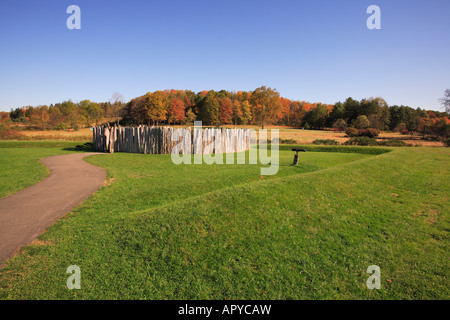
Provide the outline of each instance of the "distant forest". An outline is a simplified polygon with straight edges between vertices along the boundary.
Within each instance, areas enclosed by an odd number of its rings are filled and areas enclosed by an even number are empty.
[[[122,125],[135,125],[139,124],[156,125],[188,125],[199,119],[207,126],[234,125],[276,125],[316,129],[333,128],[337,130],[345,130],[348,126],[360,129],[371,128],[382,131],[418,132],[426,135],[449,138],[450,134],[450,122],[448,113],[395,105],[389,106],[384,99],[379,97],[363,99],[359,101],[349,98],[334,105],[291,100],[280,96],[276,90],[263,86],[252,91],[244,91],[232,92],[224,90],[218,91],[211,90],[196,93],[189,90],[169,90],[150,92],[125,103],[121,95],[117,93],[107,102],[98,103],[87,100],[75,103],[70,100],[48,106],[28,106],[0,113],[0,120],[27,124],[39,129],[62,129],[87,127],[96,124],[104,123],[106,118],[111,124],[118,122]]]

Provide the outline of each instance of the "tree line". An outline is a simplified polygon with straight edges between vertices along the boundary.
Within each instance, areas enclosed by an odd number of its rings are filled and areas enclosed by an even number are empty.
[[[335,128],[337,130],[345,130],[348,126],[360,129],[371,128],[382,131],[420,132],[425,135],[438,136],[449,136],[449,112],[434,111],[400,105],[389,106],[384,99],[379,97],[356,100],[350,97],[333,105],[288,99],[280,96],[276,89],[263,86],[251,91],[203,91],[196,93],[189,90],[159,90],[134,98],[125,104],[121,95],[117,93],[107,102],[98,103],[85,100],[78,103],[67,101],[48,106],[18,108],[10,111],[9,116],[12,121],[28,123],[42,129],[88,126],[98,123],[106,118],[124,125],[133,125],[137,124],[158,125],[190,124],[199,119],[207,126],[234,125],[260,125],[263,129],[265,125],[280,125],[313,129]],[[448,89],[446,93],[447,100],[441,99],[444,105],[448,100]]]
[[[14,122],[26,124],[37,129],[62,129],[88,127],[94,124],[99,124],[106,118],[120,120],[124,104],[122,95],[115,92],[109,101],[99,103],[88,100],[84,100],[76,103],[70,100],[48,106],[44,105],[34,107],[29,106],[13,109],[9,112],[9,119]]]
[[[403,133],[410,133],[419,132],[425,135],[445,137],[450,136],[450,122],[448,112],[434,111],[400,105],[389,106],[384,99],[379,97],[355,100],[350,97],[343,102],[338,102],[333,105],[320,103],[312,103],[284,98],[274,89],[263,86],[252,91],[244,91],[232,92],[224,90],[218,91],[211,90],[197,93],[187,90],[170,90],[150,92],[132,100],[125,105],[123,112],[123,122],[130,124],[147,124],[151,125],[166,124],[182,124],[191,123],[195,120],[201,120],[206,126],[233,125],[260,125],[263,129],[265,125],[281,125],[311,129],[335,128],[342,131],[349,127],[361,129],[372,128],[381,131],[399,131]]]
[[[170,90],[150,92],[145,95],[135,98],[126,104],[123,111],[123,122],[131,124],[146,124],[150,125],[167,124],[182,124],[191,123],[195,120],[201,120],[203,124],[209,126],[232,125],[259,125],[263,127],[269,124],[292,126],[301,126],[304,113],[319,107],[328,112],[334,106],[318,103],[311,103],[303,101],[292,101],[283,97],[274,89],[263,86],[252,91],[244,91],[232,92],[224,90],[218,91],[211,90],[195,93],[189,90]]]

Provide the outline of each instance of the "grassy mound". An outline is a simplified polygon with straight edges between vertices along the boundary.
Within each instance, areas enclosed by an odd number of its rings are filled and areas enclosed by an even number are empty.
[[[448,244],[449,212],[448,200],[449,156],[445,149],[403,148],[374,157],[366,154],[348,153],[352,150],[372,150],[373,154],[387,148],[339,147],[339,152],[310,152],[302,153],[299,167],[289,166],[293,156],[293,151],[281,151],[280,156],[280,170],[278,176],[260,178],[259,166],[241,165],[172,165],[169,155],[152,156],[133,154],[115,154],[105,157],[91,157],[87,160],[108,170],[108,184],[40,237],[40,243],[24,248],[21,254],[8,261],[0,276],[0,298],[89,299],[303,299],[355,298],[410,299],[449,298],[449,289],[447,275],[449,256]],[[82,290],[70,291],[64,286],[68,276],[65,272],[69,265],[78,265],[82,271]],[[382,290],[366,289],[367,267],[374,264],[381,267]],[[333,146],[307,146],[314,151]]]

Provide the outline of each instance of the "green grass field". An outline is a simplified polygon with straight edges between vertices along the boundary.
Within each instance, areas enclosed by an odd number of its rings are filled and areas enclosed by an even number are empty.
[[[38,160],[53,155],[74,153],[73,148],[81,142],[53,141],[34,141],[30,142],[24,141],[0,141],[0,198],[4,197],[37,183],[49,174],[48,169],[43,165]]]
[[[20,254],[8,261],[0,272],[0,299],[303,299],[450,299],[449,266],[449,150],[444,148],[392,148],[392,152],[379,154],[383,148],[334,149],[315,147],[309,151],[329,151],[301,153],[299,167],[291,167],[293,151],[280,150],[280,169],[277,175],[260,177],[260,165],[174,165],[168,155],[113,154],[89,157],[86,161],[107,169],[108,184],[47,230],[36,243],[23,248]],[[70,146],[64,146],[29,143],[34,148],[12,148],[2,142],[0,146],[0,164],[3,172],[0,195],[6,195],[36,182],[47,174],[45,169],[36,159],[70,151]],[[366,268],[371,265],[380,265],[382,281],[381,290],[368,290]],[[68,290],[66,268],[75,264],[81,268],[82,290]]]

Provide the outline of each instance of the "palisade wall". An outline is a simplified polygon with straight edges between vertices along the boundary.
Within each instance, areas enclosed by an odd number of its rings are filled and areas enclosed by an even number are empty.
[[[183,142],[179,153],[184,154],[215,154],[224,153],[241,152],[249,149],[250,145],[251,133],[251,129],[240,129],[212,128],[198,129],[184,128],[175,132],[179,128],[146,126],[127,127],[113,126],[115,127],[97,126],[93,128],[93,146],[96,151],[113,153],[114,152],[139,153],[150,154],[170,154],[175,146]],[[172,141],[173,132],[178,137],[178,141]]]

